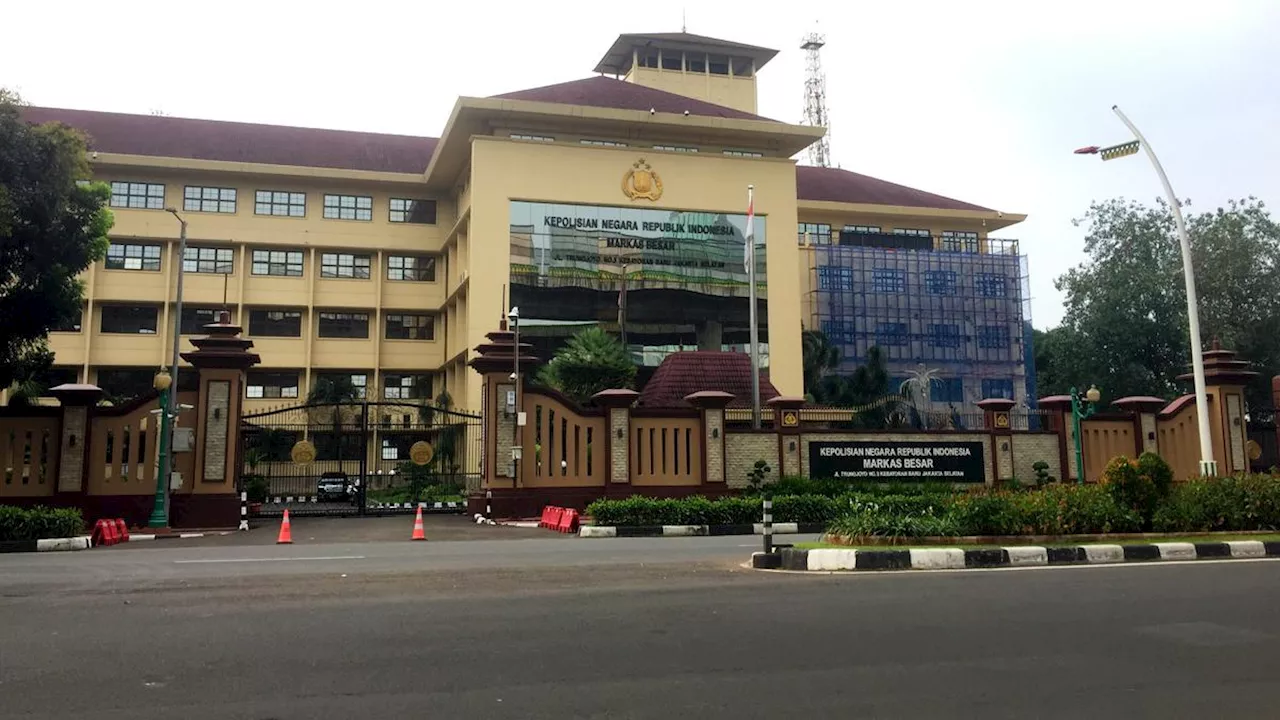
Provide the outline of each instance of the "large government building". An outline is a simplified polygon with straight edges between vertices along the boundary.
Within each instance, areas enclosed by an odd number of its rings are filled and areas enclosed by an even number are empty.
[[[347,375],[371,399],[433,398],[446,391],[457,408],[478,408],[481,381],[467,360],[512,306],[519,306],[521,334],[545,357],[579,328],[595,325],[621,336],[646,373],[673,351],[743,349],[749,332],[746,272],[747,186],[752,185],[762,341],[771,381],[783,395],[802,393],[801,329],[825,330],[852,368],[873,344],[884,348],[895,376],[924,364],[940,373],[935,402],[971,402],[985,396],[1034,397],[1023,260],[1014,242],[987,236],[1024,218],[837,169],[800,166],[793,159],[825,131],[757,115],[757,76],[776,51],[682,33],[619,36],[588,78],[486,98],[460,97],[438,139],[37,107],[24,110],[30,122],[60,121],[88,134],[95,177],[111,184],[115,224],[107,257],[86,272],[86,304],[80,320],[52,334],[57,382],[91,382],[120,397],[146,389],[171,352],[178,267],[185,271],[181,332],[192,335],[224,308],[254,342],[263,362],[248,374],[246,409],[301,400],[322,376]],[[190,226],[187,255],[177,258],[179,222],[166,208],[176,209]]]

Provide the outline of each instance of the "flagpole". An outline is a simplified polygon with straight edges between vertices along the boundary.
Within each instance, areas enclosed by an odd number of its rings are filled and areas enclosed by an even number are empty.
[[[747,270],[749,290],[749,334],[751,369],[752,411],[752,427],[757,430],[761,428],[759,341],[758,335],[757,296],[754,217],[754,185],[748,185],[748,229],[746,241],[749,245],[747,250],[748,264]]]

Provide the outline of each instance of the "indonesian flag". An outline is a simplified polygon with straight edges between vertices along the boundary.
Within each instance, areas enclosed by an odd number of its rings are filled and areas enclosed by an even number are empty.
[[[755,242],[754,223],[754,213],[753,186],[749,185],[748,191],[747,227],[744,248],[744,271],[749,275],[754,264],[754,246]]]

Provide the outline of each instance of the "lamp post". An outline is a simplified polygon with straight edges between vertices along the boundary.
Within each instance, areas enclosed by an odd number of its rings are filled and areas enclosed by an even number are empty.
[[[1100,392],[1094,384],[1084,393],[1080,393],[1074,386],[1070,390],[1073,429],[1073,435],[1078,484],[1083,484],[1085,475],[1083,461],[1083,443],[1081,429],[1082,421],[1092,416],[1096,411],[1096,405],[1100,399]]]
[[[1187,307],[1201,460],[1199,466],[1201,475],[1207,477],[1217,475],[1217,465],[1214,458],[1210,428],[1205,373],[1198,314],[1198,303],[1189,238],[1179,202],[1164,170],[1150,145],[1138,129],[1117,106],[1113,104],[1112,109],[1134,136],[1135,140],[1104,148],[1089,146],[1076,150],[1076,154],[1099,154],[1104,161],[1135,154],[1139,148],[1144,150],[1162,184],[1165,194],[1173,213],[1180,243]]]
[[[520,419],[520,382],[521,378],[520,367],[519,310],[517,306],[512,306],[508,313],[508,319],[513,332],[513,370],[511,377],[513,384],[515,424],[513,429],[514,443],[512,453],[513,469],[512,467],[513,487],[519,487],[519,471],[522,458],[523,447],[522,443],[523,437]]]
[[[183,297],[184,262],[187,237],[187,223],[174,207],[169,207],[165,209],[180,222],[180,239],[176,258],[177,270],[176,293],[173,326],[173,338],[169,372],[160,371],[155,378],[155,387],[163,393],[162,411],[160,417],[159,462],[160,467],[154,506],[148,522],[149,527],[158,528],[168,526],[167,509],[168,499],[167,486],[172,470],[172,429],[176,414],[177,404],[179,359]]]

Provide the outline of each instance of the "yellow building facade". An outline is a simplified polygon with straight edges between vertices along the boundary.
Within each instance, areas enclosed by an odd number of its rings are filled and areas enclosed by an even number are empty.
[[[523,297],[522,316],[537,317],[541,301],[559,307],[542,326],[547,336],[588,323],[631,332],[656,352],[741,347],[741,321],[726,308],[745,308],[745,286],[733,276],[733,238],[741,249],[748,184],[754,187],[755,232],[763,253],[765,312],[770,380],[785,396],[802,393],[800,332],[815,323],[813,246],[840,243],[841,233],[869,227],[886,236],[907,229],[939,244],[972,235],[986,253],[987,234],[1022,218],[835,169],[797,167],[793,158],[824,131],[756,116],[756,75],[774,51],[678,33],[621,36],[596,69],[604,75],[490,98],[460,98],[438,139],[42,108],[25,110],[31,122],[60,121],[88,134],[95,179],[113,184],[111,252],[85,275],[86,303],[80,322],[51,334],[57,381],[93,382],[118,395],[145,385],[171,354],[178,269],[184,267],[183,335],[192,334],[225,308],[263,357],[246,382],[245,411],[302,400],[322,375],[345,374],[372,399],[433,398],[446,391],[457,408],[479,408],[481,380],[467,365],[477,345]],[[634,293],[635,325],[599,300]],[[177,257],[179,223],[165,208],[174,208],[189,223],[185,263]],[[578,294],[590,292],[595,309],[570,323]],[[519,254],[540,267],[526,286]],[[635,268],[611,251],[639,247]],[[591,244],[588,255],[561,250]],[[659,291],[685,292],[668,302]]]

